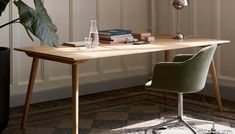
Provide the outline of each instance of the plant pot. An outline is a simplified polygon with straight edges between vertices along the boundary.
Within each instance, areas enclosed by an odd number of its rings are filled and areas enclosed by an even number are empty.
[[[8,122],[9,118],[9,108],[10,84],[10,49],[5,47],[0,47],[0,132],[7,127]]]

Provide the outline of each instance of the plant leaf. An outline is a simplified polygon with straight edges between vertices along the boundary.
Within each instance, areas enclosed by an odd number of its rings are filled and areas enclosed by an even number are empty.
[[[43,5],[43,4],[41,0],[34,0],[34,2],[36,9],[34,9],[25,4],[22,0],[18,0],[18,1],[15,0],[14,3],[18,8],[18,12],[20,17],[20,23],[28,30],[42,41],[42,43],[52,46],[56,47],[57,46],[59,42],[58,40],[58,36],[56,33],[57,29],[55,25],[53,24],[51,19]]]
[[[0,0],[0,17],[2,13],[5,9],[10,0]]]
[[[33,38],[26,27],[24,27],[29,37],[33,42],[34,40]]]

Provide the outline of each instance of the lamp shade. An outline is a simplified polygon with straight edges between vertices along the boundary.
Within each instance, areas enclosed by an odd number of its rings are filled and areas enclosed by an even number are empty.
[[[174,0],[173,3],[174,8],[178,10],[182,9],[183,7],[188,6],[188,1],[186,0]]]

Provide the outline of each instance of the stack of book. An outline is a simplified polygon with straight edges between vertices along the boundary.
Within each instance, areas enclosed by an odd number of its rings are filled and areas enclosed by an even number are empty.
[[[131,30],[123,29],[110,29],[108,30],[103,30],[99,31],[99,35],[100,43],[111,44],[118,43],[122,43],[131,42],[133,39],[132,32]]]

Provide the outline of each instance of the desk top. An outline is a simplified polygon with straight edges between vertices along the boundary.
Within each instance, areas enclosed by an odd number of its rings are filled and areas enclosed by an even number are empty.
[[[149,44],[142,45],[122,44],[100,44],[100,47],[89,50],[88,50],[84,47],[76,47],[60,46],[56,48],[47,46],[37,46],[22,48],[15,48],[15,50],[25,52],[28,56],[38,58],[50,60],[55,61],[72,64],[76,64],[80,62],[92,59],[108,57],[127,55],[144,53],[161,51],[172,50],[180,49],[185,48],[199,47],[206,46],[213,44],[219,44],[228,43],[231,41],[227,40],[218,40],[214,39],[198,38],[187,38],[182,40],[178,40],[172,39],[168,36],[160,36],[156,38],[156,41],[152,42]]]

